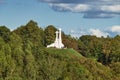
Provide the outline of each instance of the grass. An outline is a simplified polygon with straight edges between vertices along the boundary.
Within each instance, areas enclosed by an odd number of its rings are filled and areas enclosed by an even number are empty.
[[[82,56],[82,55],[73,49],[71,48],[66,49],[62,49],[50,48],[46,48],[45,51],[50,54],[53,55],[55,55],[68,58],[75,57],[79,58],[84,56]]]

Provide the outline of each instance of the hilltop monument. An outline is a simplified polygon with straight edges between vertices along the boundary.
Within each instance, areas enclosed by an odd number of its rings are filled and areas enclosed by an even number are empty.
[[[61,33],[61,29],[59,29],[59,30],[54,33],[56,33],[56,37],[54,43],[53,43],[49,45],[47,45],[48,49],[49,47],[60,48],[58,49],[64,48],[64,44],[62,42]]]

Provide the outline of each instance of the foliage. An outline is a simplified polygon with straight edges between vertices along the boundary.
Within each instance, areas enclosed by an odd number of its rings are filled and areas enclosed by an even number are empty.
[[[78,45],[80,53],[84,56],[90,58],[95,58],[95,59],[103,64],[110,64],[112,62],[119,62],[120,60],[120,38],[119,40],[120,36],[116,36],[115,38],[108,38],[110,37],[105,38],[101,37],[103,38],[98,38],[94,36],[84,35],[85,36],[81,36],[78,41]]]
[[[5,40],[3,41],[7,41],[5,42],[9,41],[10,30],[5,26],[0,26],[0,36]]]
[[[63,45],[64,43],[65,47],[70,48],[72,48],[76,50],[77,52],[78,50],[78,43],[77,39],[72,37],[68,35],[63,34],[62,37],[63,35]]]
[[[46,27],[44,31],[45,35],[45,46],[46,46],[54,42],[55,38],[55,32],[57,29],[52,25],[50,25]]]
[[[37,23],[32,20],[31,20],[24,26],[22,26],[17,29],[12,32],[14,32],[19,35],[22,39],[25,44],[27,40],[28,42],[28,40],[32,42],[33,44],[37,46],[41,46],[44,45],[44,34],[43,29],[38,27]]]
[[[108,37],[106,38],[102,38],[104,37],[99,38],[95,36],[85,35],[80,37],[79,39],[71,37],[70,35],[67,35],[62,32],[62,36],[63,42],[67,48],[68,49],[65,49],[45,48],[45,46],[51,43],[55,40],[55,31],[57,30],[54,26],[50,25],[45,28],[45,30],[44,30],[37,25],[37,23],[32,20],[31,20],[24,26],[22,26],[13,31],[10,31],[7,27],[3,26],[0,26],[0,80],[120,80],[120,69],[119,71],[120,63],[120,36],[118,35],[113,38]]]

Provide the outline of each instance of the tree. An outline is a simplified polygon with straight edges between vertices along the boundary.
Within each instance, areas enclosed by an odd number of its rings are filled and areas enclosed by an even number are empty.
[[[0,35],[4,40],[5,42],[9,41],[10,30],[5,26],[0,26]]]
[[[5,71],[7,63],[6,61],[6,57],[4,51],[4,47],[5,43],[3,39],[0,37],[0,77],[4,79],[5,79],[6,75],[6,71]]]
[[[22,40],[19,35],[15,34],[17,33],[12,32],[10,36],[10,41],[8,43],[11,49],[11,53],[10,53],[12,58],[11,61],[12,59],[15,65],[15,68],[13,72],[13,76],[17,76],[18,77],[23,75],[23,71],[22,73],[23,69],[23,64],[24,66],[23,61],[25,54],[23,50],[23,45]],[[8,58],[9,59],[9,55]],[[9,60],[9,61],[10,61],[11,60]],[[12,64],[11,65],[12,67]]]
[[[46,46],[54,42],[55,38],[55,33],[57,29],[52,25],[50,25],[46,27],[44,31],[45,35],[45,46]]]
[[[63,34],[62,36],[64,37],[62,37],[63,41],[62,41],[65,47],[69,48],[73,48],[74,50],[78,51],[78,40],[76,38],[72,38],[71,36]]]
[[[99,60],[98,59],[101,53],[102,48],[102,44],[103,44],[100,38],[95,37],[97,36],[83,35],[85,36],[81,36],[78,41],[79,41],[79,47],[81,54],[87,57],[97,58],[95,59]]]
[[[110,57],[109,57],[111,62],[120,62],[120,36],[115,36],[111,41],[111,50]]]
[[[22,39],[24,44],[26,42],[24,41],[30,40],[34,45],[39,46],[43,46],[44,44],[44,33],[42,28],[39,28],[38,24],[37,26],[37,23],[32,20],[31,20],[24,26],[22,26],[15,30],[13,31],[20,36]]]
[[[113,72],[114,75],[112,79],[115,80],[113,79],[118,80],[120,79],[120,62],[111,62],[113,63],[109,64],[109,66]]]
[[[24,53],[25,51],[25,55],[23,61],[24,67],[23,65],[24,77],[28,80],[36,80],[36,75],[37,71],[36,67],[37,69],[36,65],[35,58],[32,53],[32,49],[31,44],[29,41],[25,44],[27,45],[23,45],[25,46]]]

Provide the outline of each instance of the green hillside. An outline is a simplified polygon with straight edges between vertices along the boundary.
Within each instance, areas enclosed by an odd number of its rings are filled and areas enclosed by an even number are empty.
[[[79,57],[77,58],[83,57],[83,56],[73,49],[72,48],[68,49],[60,49],[50,48],[46,48],[45,51],[51,54],[56,55],[60,55],[58,56],[63,57],[67,56],[67,58],[70,58],[74,56],[75,57]]]
[[[110,68],[103,65],[102,64],[95,61],[91,59],[86,58],[82,56],[74,50],[72,49],[60,49],[49,48],[45,49],[45,54],[49,55],[49,57],[45,60],[49,59],[50,64],[46,64],[46,67],[50,69],[47,74],[51,74],[51,79],[49,80],[112,80],[113,75],[112,74]],[[51,67],[53,69],[51,72]],[[59,76],[57,79],[58,74]],[[47,70],[46,68],[45,70]],[[55,73],[54,71],[55,69]]]
[[[74,38],[69,35],[66,35],[63,31],[62,34],[62,41],[65,46],[67,49],[46,48],[46,46],[54,42],[55,38],[55,32],[57,29],[52,25],[47,26],[45,29],[40,28],[37,24],[37,23],[32,20],[25,25],[23,25],[19,27],[15,30],[11,31],[5,26],[0,26],[0,80],[120,80],[120,36],[118,35],[117,35],[113,38],[108,37],[106,38],[103,37],[99,38],[95,36],[85,35],[84,35],[79,38]]]

